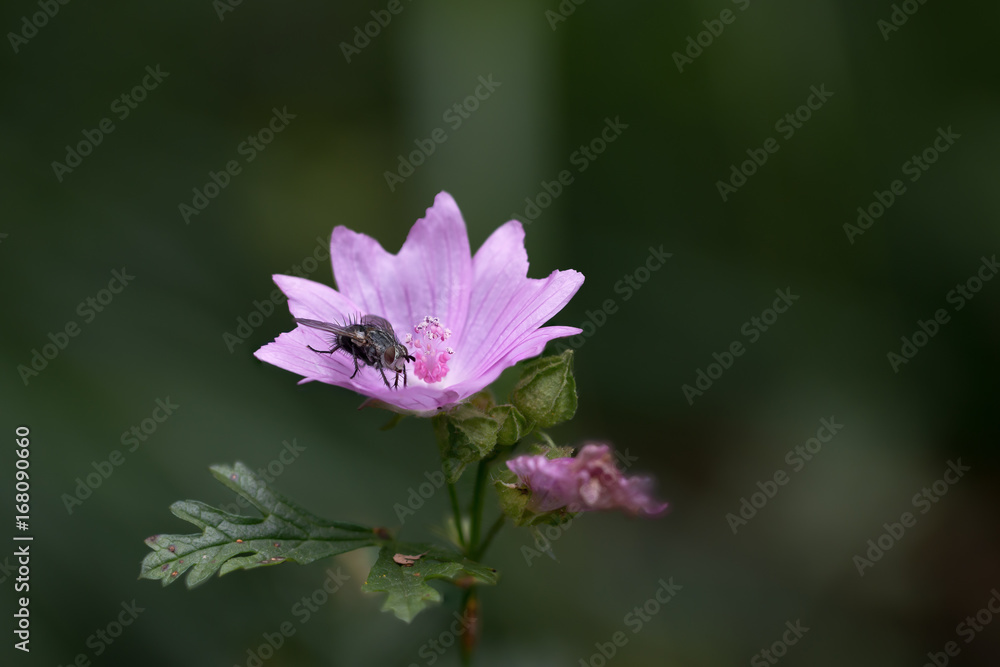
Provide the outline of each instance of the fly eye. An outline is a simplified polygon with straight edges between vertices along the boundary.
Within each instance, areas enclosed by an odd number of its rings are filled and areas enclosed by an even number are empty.
[[[393,347],[389,347],[384,353],[384,364],[389,365],[393,364],[396,358],[396,349]]]

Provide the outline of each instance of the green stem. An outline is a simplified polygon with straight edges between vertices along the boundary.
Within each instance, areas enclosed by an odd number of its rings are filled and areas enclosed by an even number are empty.
[[[470,537],[467,547],[467,554],[471,557],[477,550],[481,528],[482,520],[482,510],[489,458],[480,461],[478,465],[470,512],[471,522]]]
[[[491,543],[493,539],[503,526],[507,515],[501,514],[492,525],[485,538],[475,551],[472,557],[472,560],[477,561],[483,556]]]
[[[464,553],[474,561],[482,550],[479,543],[482,521],[484,497],[488,468],[493,457],[489,457],[480,461],[478,465],[470,510],[470,536]],[[462,665],[471,666],[473,655],[478,644],[481,628],[477,586],[473,583],[465,592],[462,603],[462,614],[466,621],[469,630],[463,635],[461,643],[461,657]],[[487,545],[496,531],[492,527],[483,546]]]
[[[456,490],[455,484],[448,481],[448,487],[456,529],[460,545],[464,551],[467,551],[467,544],[464,535],[462,517]]]

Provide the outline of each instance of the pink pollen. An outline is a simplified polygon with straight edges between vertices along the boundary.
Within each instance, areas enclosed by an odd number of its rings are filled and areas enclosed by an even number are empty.
[[[446,328],[441,325],[439,318],[428,316],[414,326],[415,335],[406,333],[404,343],[410,347],[415,360],[413,370],[418,378],[428,383],[435,383],[441,381],[449,371],[447,363],[454,351],[451,347],[442,348],[444,342],[449,339],[452,334],[451,330]]]

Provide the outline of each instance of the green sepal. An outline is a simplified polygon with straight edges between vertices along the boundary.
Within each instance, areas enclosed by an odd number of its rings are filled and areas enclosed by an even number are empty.
[[[495,400],[491,391],[487,388],[471,396],[467,399],[466,403],[484,413],[488,413],[496,404]]]
[[[472,405],[462,404],[446,412],[438,414],[431,420],[441,453],[443,471],[449,483],[457,482],[467,465],[483,459],[492,453],[497,443],[498,424],[495,420]]]
[[[464,558],[460,553],[446,550],[426,544],[402,543],[390,543],[383,546],[362,587],[362,591],[388,593],[381,611],[391,611],[398,618],[408,623],[419,613],[430,605],[441,601],[440,591],[428,585],[429,579],[443,579],[464,588],[474,584],[496,584],[498,577],[497,571]],[[394,560],[395,555],[418,556],[411,565],[401,565]]]
[[[183,577],[189,589],[201,584],[217,572],[220,576],[237,569],[249,569],[289,562],[304,564],[364,547],[382,545],[388,537],[384,530],[351,523],[327,521],[318,517],[271,490],[263,480],[242,463],[236,462],[234,466],[214,465],[210,469],[215,478],[243,497],[261,513],[261,518],[235,515],[197,501],[179,501],[170,506],[171,513],[201,529],[202,534],[162,534],[149,537],[144,541],[154,551],[143,558],[139,578],[160,580],[164,587]]]
[[[536,358],[523,365],[521,378],[510,395],[510,401],[535,427],[547,428],[572,418],[577,408],[576,386],[572,368],[573,364],[573,350],[566,350],[562,354]]]
[[[512,446],[531,432],[532,426],[518,408],[513,405],[506,404],[493,407],[489,411],[489,415],[498,423],[497,444],[503,446]]]

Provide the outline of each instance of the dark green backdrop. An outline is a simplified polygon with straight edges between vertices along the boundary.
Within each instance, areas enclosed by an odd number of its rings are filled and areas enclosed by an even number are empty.
[[[166,508],[182,497],[226,504],[234,499],[208,475],[208,464],[241,460],[260,468],[277,458],[287,440],[303,448],[275,485],[321,515],[382,525],[398,524],[394,510],[438,463],[429,424],[412,418],[383,433],[384,412],[357,412],[358,396],[324,385],[295,386],[296,376],[257,362],[251,352],[291,326],[284,305],[226,342],[274,288],[269,275],[299,267],[331,285],[330,264],[306,261],[337,224],[372,235],[394,252],[440,189],[453,193],[467,220],[473,249],[514,214],[526,221],[532,278],[570,267],[585,273],[586,284],[553,324],[594,322],[576,355],[581,410],[574,421],[552,432],[563,445],[608,440],[638,459],[631,470],[654,473],[673,513],[653,522],[599,514],[576,522],[552,544],[558,559],[525,557],[528,532],[503,532],[486,561],[503,571],[500,587],[484,591],[483,665],[601,665],[596,646],[623,630],[628,640],[609,665],[770,665],[762,655],[798,621],[809,629],[781,658],[782,664],[918,666],[956,641],[950,665],[992,665],[1000,651],[1000,623],[966,626],[999,587],[995,473],[1000,281],[975,282],[1000,248],[996,191],[1000,131],[995,42],[998,6],[983,2],[653,2],[357,3],[51,3],[16,0],[0,12],[4,32],[0,268],[4,286],[2,498],[11,503],[16,425],[31,428],[31,654],[4,647],[11,664],[68,665],[81,653],[95,665],[247,665],[248,653],[287,620],[298,630],[264,665],[427,665],[437,654],[421,648],[448,626],[456,598],[405,627],[358,590],[373,555],[364,552],[317,564],[236,573],[192,591],[136,580],[147,534],[188,531]],[[3,507],[3,635],[13,644],[12,506]],[[291,609],[323,584],[328,567],[351,578],[306,624]],[[683,588],[637,632],[626,616],[671,578]],[[121,465],[69,513],[64,497],[117,450]],[[17,371],[70,322],[78,331],[36,377]],[[437,493],[401,530],[417,539],[447,514],[446,494]],[[445,138],[402,183],[384,176],[439,128]],[[196,216],[180,211],[232,159],[240,169]],[[123,432],[153,416],[157,399],[179,406],[139,445],[121,442]],[[111,645],[89,638],[133,602],[143,610]],[[787,454],[816,436],[823,419],[844,425],[809,461]],[[295,116],[261,151],[240,144],[267,125],[275,110]],[[636,290],[625,283],[659,247],[673,255]],[[760,487],[774,495],[743,525],[728,520]],[[888,528],[890,549],[860,575],[857,562]],[[916,498],[958,460],[971,470],[938,485],[934,503]],[[619,128],[600,154],[580,154],[611,122]],[[103,293],[115,270],[135,277],[117,294]],[[799,297],[774,320],[776,289]],[[132,109],[119,98],[146,80]],[[971,279],[972,300],[948,294]],[[856,230],[859,206],[878,214]],[[437,664],[458,664],[453,648]],[[81,141],[87,156],[66,158]],[[888,353],[912,355],[894,366]]]

